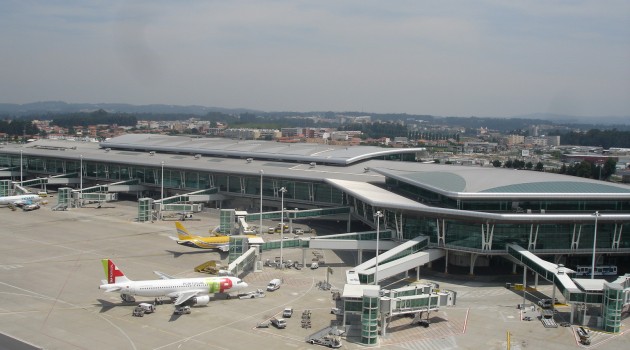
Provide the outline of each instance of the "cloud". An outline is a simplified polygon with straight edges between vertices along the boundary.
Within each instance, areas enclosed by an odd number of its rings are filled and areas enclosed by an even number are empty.
[[[604,4],[587,1],[500,1],[496,0],[440,2],[412,1],[290,1],[286,0],[230,1],[142,1],[94,1],[10,2],[0,14],[0,45],[11,48],[0,53],[2,59],[0,93],[9,102],[61,99],[66,101],[192,104],[256,108],[268,110],[359,110],[383,112],[431,113],[441,115],[509,115],[560,109],[588,114],[629,115],[630,73],[630,13],[627,1],[608,1]],[[580,107],[571,109],[571,101],[580,101]]]

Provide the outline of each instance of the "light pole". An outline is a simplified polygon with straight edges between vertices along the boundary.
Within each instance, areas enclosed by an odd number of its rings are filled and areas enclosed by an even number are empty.
[[[263,176],[264,172],[262,169],[259,171],[260,175],[260,212],[259,229],[259,233],[262,237],[263,231],[262,219],[263,207]]]
[[[20,150],[20,186],[23,181],[23,150]]]
[[[283,243],[284,223],[284,193],[287,191],[285,187],[281,187],[279,191],[281,192],[281,223],[280,228],[281,234],[280,255],[280,262],[281,268],[284,268],[283,259]]]
[[[82,199],[83,181],[83,156],[81,153],[80,158],[80,200],[79,202],[81,205],[82,208]]]
[[[378,286],[378,266],[379,244],[380,224],[380,220],[383,216],[382,211],[378,211],[374,214],[374,218],[376,219],[377,228],[376,235],[376,250],[375,263],[375,267],[374,284]]]
[[[594,213],[595,217],[594,237],[593,240],[594,240],[593,245],[592,260],[591,279],[594,279],[595,268],[596,258],[596,249],[597,229],[597,222],[599,214],[598,210]]]
[[[164,197],[164,161],[161,161],[161,202],[163,202],[162,201]],[[162,207],[163,203],[160,203]]]

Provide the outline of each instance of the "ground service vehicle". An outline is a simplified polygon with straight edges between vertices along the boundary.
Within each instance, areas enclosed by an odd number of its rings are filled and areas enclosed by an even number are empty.
[[[586,329],[582,327],[578,327],[580,328],[577,328],[577,333],[580,339],[580,343],[584,344],[585,345],[590,345],[591,342],[590,337],[590,332]]]
[[[145,313],[143,309],[141,307],[137,306],[138,307],[135,307],[132,313],[132,316],[137,317],[143,317]]]
[[[327,327],[311,335],[306,338],[306,342],[312,344],[316,344],[326,346],[332,348],[340,348],[342,345],[340,338],[341,333],[337,332],[336,328],[331,327]]]
[[[538,305],[543,308],[551,308],[553,304],[551,299],[542,299],[538,301]]]
[[[272,318],[271,320],[271,324],[275,326],[275,327],[279,329],[283,329],[286,328],[286,321],[282,318]]]
[[[283,310],[283,317],[288,318],[290,318],[291,317],[293,313],[293,309],[290,307],[288,307]]]
[[[279,279],[272,279],[267,286],[267,291],[274,291],[280,288],[280,286],[282,283],[283,282]]]
[[[265,294],[263,290],[261,289],[257,289],[256,291],[240,294],[237,296],[241,299],[248,299],[261,298],[265,297]]]
[[[190,306],[185,306],[181,307],[176,307],[174,314],[178,315],[189,314],[191,313],[191,309]]]

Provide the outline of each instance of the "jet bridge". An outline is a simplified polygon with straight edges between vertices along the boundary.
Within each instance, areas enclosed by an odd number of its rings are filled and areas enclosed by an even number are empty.
[[[398,245],[382,254],[378,254],[379,265],[378,266],[378,282],[441,258],[445,255],[444,251],[440,249],[431,249],[420,251],[428,245],[428,237],[420,236]],[[348,284],[369,284],[374,283],[376,271],[376,264],[377,256],[355,267],[354,269],[346,271],[346,279]]]
[[[567,268],[547,261],[540,258],[526,249],[516,244],[507,244],[508,254],[520,264],[530,269],[548,281],[552,283],[560,290],[567,301],[583,301],[583,293],[568,275],[576,272]]]
[[[185,194],[172,196],[157,200],[150,198],[141,198],[138,203],[138,221],[143,222],[157,220],[162,220],[174,217],[181,221],[191,217],[193,212],[199,212],[203,210],[203,204],[210,201],[223,199],[218,193],[218,188],[212,188],[192,192]]]
[[[57,185],[62,185],[79,184],[80,182],[79,173],[70,173],[68,174],[63,174],[45,177],[40,177],[33,179],[23,181],[20,183],[24,186],[36,186]]]
[[[243,217],[245,221],[254,222],[259,222],[262,214],[262,219],[269,220],[280,220],[283,214],[287,220],[288,218],[289,233],[293,233],[293,220],[300,219],[315,218],[319,217],[336,215],[347,214],[347,231],[350,231],[351,213],[351,207],[335,207],[333,208],[307,209],[303,210],[296,209],[294,210],[272,211],[268,212],[247,214]]]
[[[538,257],[524,248],[514,244],[508,244],[507,248],[510,258],[516,261],[525,267],[523,277],[523,285],[526,286],[526,273],[527,267],[554,284],[552,301],[555,297],[555,287],[557,287],[571,307],[571,322],[575,322],[576,318],[583,326],[593,318],[597,319],[594,326],[608,332],[619,333],[621,325],[621,315],[624,309],[630,305],[630,273],[620,277],[615,282],[608,282],[602,279],[573,279],[574,271],[563,266],[548,262]],[[597,316],[600,311],[595,312],[595,317],[586,314],[590,305],[596,310],[601,310],[601,317]],[[525,291],[523,297],[525,298]]]

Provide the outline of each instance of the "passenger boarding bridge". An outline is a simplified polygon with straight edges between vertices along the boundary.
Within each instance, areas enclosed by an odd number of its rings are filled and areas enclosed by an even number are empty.
[[[517,245],[512,244],[507,247],[511,258],[524,266],[523,277],[523,304],[525,304],[526,282],[527,270],[529,269],[536,273],[536,278],[540,276],[553,284],[552,300],[555,300],[556,287],[570,306],[570,322],[584,325],[589,324],[609,332],[619,333],[621,325],[621,312],[630,305],[630,273],[620,277],[615,282],[608,282],[602,279],[574,279],[576,272],[561,265],[551,263],[538,257],[524,248]],[[590,307],[593,315],[587,313]]]

